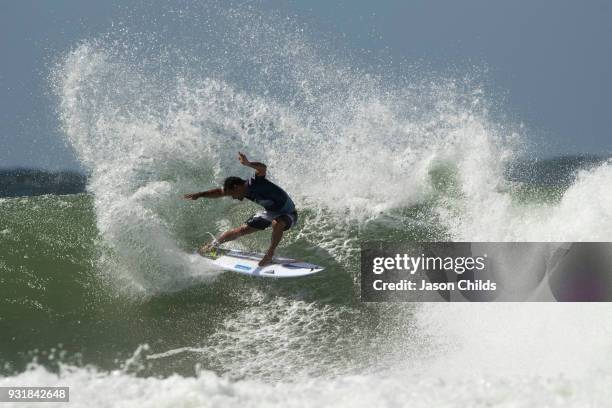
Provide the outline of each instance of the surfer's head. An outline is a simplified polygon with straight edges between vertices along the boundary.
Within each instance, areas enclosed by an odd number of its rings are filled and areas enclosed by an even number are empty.
[[[247,190],[246,181],[239,177],[231,176],[224,179],[223,190],[226,195],[230,195],[232,198],[242,200],[246,194]]]

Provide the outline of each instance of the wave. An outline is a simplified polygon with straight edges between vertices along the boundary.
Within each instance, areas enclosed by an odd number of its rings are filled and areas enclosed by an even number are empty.
[[[63,132],[90,176],[87,188],[92,197],[98,236],[92,258],[100,277],[113,283],[117,292],[143,296],[130,305],[133,316],[167,307],[179,315],[163,314],[150,325],[163,327],[146,363],[153,365],[136,375],[81,365],[66,367],[59,377],[38,366],[0,381],[73,385],[75,406],[89,398],[97,405],[112,405],[127,397],[126,405],[202,404],[290,406],[299,402],[328,405],[476,405],[519,406],[605,403],[609,376],[609,309],[604,305],[364,305],[357,298],[360,239],[404,240],[408,239],[508,241],[609,240],[612,235],[610,213],[612,196],[606,188],[612,178],[612,164],[606,162],[578,172],[572,182],[539,199],[524,199],[524,183],[506,178],[506,168],[518,159],[528,140],[528,130],[494,118],[495,102],[472,75],[455,77],[409,72],[401,79],[359,68],[349,58],[314,45],[294,23],[242,9],[171,14],[180,21],[180,37],[165,39],[155,34],[133,32],[128,28],[79,43],[61,57],[51,77]],[[330,264],[325,280],[285,286],[233,279],[220,274],[190,253],[209,231],[215,233],[242,222],[256,208],[224,201],[186,202],[179,197],[186,192],[211,188],[229,174],[247,175],[234,157],[239,150],[269,165],[270,176],[293,196],[302,216],[298,229],[287,235],[282,248]],[[159,366],[174,368],[180,364],[214,369],[191,377],[174,375]],[[213,38],[196,45],[188,32],[205,20]],[[262,248],[268,239],[261,234],[238,243],[248,248]],[[163,323],[178,315],[176,326]]]
[[[314,215],[305,218],[299,237],[332,252],[336,260],[346,260],[356,247],[355,241],[338,226],[344,223],[358,226],[393,210],[417,205],[437,194],[435,169],[451,166],[462,189],[501,184],[504,161],[513,154],[504,141],[515,137],[489,121],[478,88],[464,96],[454,80],[442,80],[439,84],[393,89],[360,73],[346,74],[336,88],[328,79],[322,95],[311,95],[308,83],[318,80],[321,73],[313,69],[314,78],[293,78],[301,92],[291,101],[241,91],[225,80],[209,78],[205,72],[167,78],[146,75],[156,67],[138,65],[107,45],[94,41],[83,43],[68,54],[55,72],[54,83],[60,100],[59,111],[66,137],[92,176],[88,188],[94,196],[99,230],[105,239],[134,276],[134,280],[145,290],[170,290],[181,286],[165,278],[191,270],[184,249],[194,241],[186,242],[185,229],[194,228],[198,236],[241,221],[239,217],[226,217],[233,205],[223,202],[198,204],[199,216],[192,205],[178,199],[183,192],[211,187],[228,174],[244,174],[234,157],[239,149],[269,165],[272,178],[288,190],[300,208],[310,210]],[[439,198],[438,208],[444,208],[444,201],[456,198],[446,194]],[[327,71],[336,71],[320,62],[316,66]],[[340,235],[330,239],[328,231]]]

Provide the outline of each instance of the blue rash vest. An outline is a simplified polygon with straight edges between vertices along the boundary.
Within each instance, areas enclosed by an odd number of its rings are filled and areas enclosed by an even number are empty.
[[[287,193],[281,188],[264,177],[256,175],[247,180],[247,191],[245,198],[262,206],[265,210],[280,213],[291,213],[295,211],[295,205]]]

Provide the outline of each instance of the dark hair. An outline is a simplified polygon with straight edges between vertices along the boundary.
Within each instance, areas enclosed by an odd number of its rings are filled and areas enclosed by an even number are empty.
[[[241,179],[243,178],[232,176],[225,178],[223,185],[223,190],[225,191],[229,191],[233,190],[235,186],[245,184],[245,180]]]

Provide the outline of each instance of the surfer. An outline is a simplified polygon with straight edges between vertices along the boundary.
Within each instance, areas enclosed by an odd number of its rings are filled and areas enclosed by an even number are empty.
[[[184,195],[184,199],[195,200],[202,198],[218,198],[228,196],[241,201],[245,198],[262,206],[264,210],[250,217],[243,225],[225,232],[215,239],[199,248],[198,252],[204,253],[222,243],[234,240],[240,237],[272,226],[272,236],[270,245],[264,256],[259,262],[259,267],[271,263],[276,248],[280,242],[285,231],[291,228],[296,224],[298,217],[293,201],[284,190],[266,178],[267,166],[262,163],[249,161],[243,153],[239,152],[238,159],[242,165],[249,167],[255,170],[254,176],[247,180],[234,176],[227,177],[224,181],[223,187],[202,192],[192,193]]]

